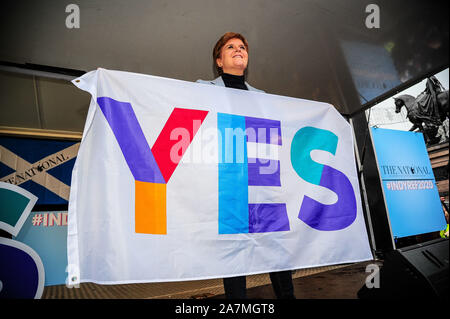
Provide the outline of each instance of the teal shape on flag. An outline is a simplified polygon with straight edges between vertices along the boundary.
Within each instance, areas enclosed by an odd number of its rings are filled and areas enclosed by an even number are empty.
[[[338,137],[330,131],[322,130],[312,127],[305,127],[297,131],[292,141],[291,150],[291,162],[294,169],[301,178],[308,182],[316,185],[320,185],[324,165],[318,163],[312,160],[310,155],[311,151],[316,149],[329,152],[334,155],[336,151],[338,142]]]

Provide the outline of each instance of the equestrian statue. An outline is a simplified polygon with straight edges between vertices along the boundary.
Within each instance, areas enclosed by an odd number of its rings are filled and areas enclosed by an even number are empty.
[[[437,144],[436,143],[448,141],[449,138],[448,125],[443,125],[446,120],[448,123],[449,111],[449,93],[435,77],[431,76],[430,78],[427,78],[426,89],[415,98],[413,96],[406,94],[401,95],[394,98],[396,107],[395,112],[399,113],[402,107],[406,107],[407,111],[407,117],[413,125],[409,131],[413,131],[418,130],[424,134],[425,141],[427,145]],[[438,135],[439,127],[442,127],[442,133]]]

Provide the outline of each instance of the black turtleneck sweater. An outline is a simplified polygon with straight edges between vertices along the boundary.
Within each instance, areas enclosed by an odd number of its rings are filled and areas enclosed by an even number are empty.
[[[245,83],[244,75],[240,76],[223,73],[221,77],[222,77],[223,80],[226,87],[238,89],[248,90],[248,89]]]

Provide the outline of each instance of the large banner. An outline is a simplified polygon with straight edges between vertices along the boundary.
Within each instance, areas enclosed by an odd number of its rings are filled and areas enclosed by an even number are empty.
[[[379,171],[382,182],[384,197],[387,209],[393,237],[398,238],[443,230],[446,226],[446,221],[429,157],[422,133],[377,128],[373,127],[371,133],[374,144]]]
[[[51,285],[64,284],[67,276],[66,270],[67,264],[67,211],[42,211],[30,213],[35,204],[48,207],[54,205],[67,206],[69,198],[72,172],[80,143],[75,141],[0,136],[0,229],[4,229],[13,235],[13,239],[26,245],[38,255],[45,270],[45,286]],[[29,203],[30,207],[26,210],[20,205],[25,197],[17,195],[29,193],[36,197],[35,201]],[[10,208],[15,205],[15,209]],[[11,269],[15,268],[10,265]]]
[[[372,259],[361,206],[351,127],[332,105],[305,100],[132,73],[97,69],[73,81],[75,85],[91,94],[92,98],[80,148],[73,172],[68,214],[68,269],[70,283],[91,282],[108,284],[188,280],[226,277],[361,261]]]

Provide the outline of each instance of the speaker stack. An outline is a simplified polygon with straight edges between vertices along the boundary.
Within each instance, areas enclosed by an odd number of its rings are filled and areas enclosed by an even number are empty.
[[[379,273],[379,283],[378,287],[368,288],[365,284],[359,291],[357,296],[361,299],[395,299],[418,298],[444,300],[449,298],[449,243],[448,239],[438,239],[432,241],[390,251],[385,254],[384,261]]]

